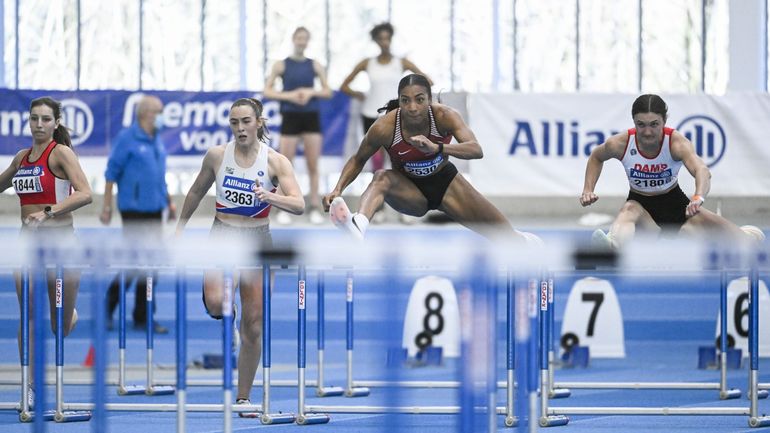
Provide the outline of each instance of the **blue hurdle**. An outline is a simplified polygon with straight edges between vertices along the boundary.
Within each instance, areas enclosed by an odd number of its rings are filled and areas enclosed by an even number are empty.
[[[346,387],[344,393],[345,397],[357,397],[368,396],[371,390],[367,387],[358,387],[354,386],[353,377],[353,367],[354,327],[353,298],[353,275],[352,271],[348,271],[346,277],[346,334],[347,374]]]
[[[64,338],[63,325],[63,303],[64,299],[63,286],[64,282],[63,269],[61,265],[56,265],[55,290],[56,322],[56,410],[45,412],[46,419],[52,416],[54,421],[59,422],[72,422],[89,421],[91,418],[91,412],[85,411],[65,411],[63,408],[64,401],[63,392]],[[37,326],[43,327],[42,322],[38,322]]]
[[[722,270],[720,274],[721,287],[720,292],[720,310],[722,319],[720,323],[720,352],[726,361],[720,362],[720,382],[556,382],[554,378],[554,369],[555,361],[549,365],[549,375],[550,379],[549,388],[553,398],[568,397],[571,389],[682,389],[705,390],[715,390],[719,392],[719,398],[723,400],[739,398],[741,394],[741,389],[727,389],[727,364],[726,359],[727,341],[726,333],[721,331],[727,327],[726,319],[727,315],[727,290],[726,271]],[[579,271],[568,271],[573,274]],[[556,332],[552,327],[551,333]],[[551,341],[555,338],[550,335]],[[553,358],[553,354],[548,357]]]
[[[174,386],[158,385],[154,383],[153,355],[154,351],[154,313],[153,309],[154,297],[154,284],[153,277],[148,274],[146,280],[146,308],[147,312],[146,329],[146,382],[145,386],[137,385],[125,385],[126,333],[126,322],[125,269],[120,269],[119,274],[119,361],[117,394],[122,396],[144,394],[149,396],[156,395],[172,395],[175,391]]]
[[[263,351],[262,357],[263,363],[263,397],[261,422],[264,424],[282,424],[295,422],[296,418],[294,414],[288,413],[270,413],[270,379],[271,357],[271,297],[272,293],[271,288],[271,279],[270,264],[266,259],[263,263],[263,335],[262,341]]]
[[[549,356],[551,345],[550,333],[552,330],[551,324],[552,304],[548,302],[550,292],[553,286],[552,280],[543,271],[539,285],[540,289],[539,294],[540,315],[539,313],[540,339],[539,344],[540,348],[538,361],[540,366],[540,385],[542,392],[540,393],[541,415],[539,421],[539,425],[543,427],[548,427],[565,425],[569,422],[569,418],[563,415],[549,415],[547,410],[548,406],[548,399],[551,398],[549,376],[550,365]]]
[[[184,267],[181,267],[177,270],[175,290],[176,288],[176,386],[177,390],[176,394],[177,400],[177,433],[186,433],[186,409],[187,365],[186,342],[187,338],[186,285],[186,272]]]
[[[297,286],[298,302],[298,356],[297,360],[298,374],[298,412],[296,418],[296,423],[302,425],[328,423],[330,419],[329,415],[313,413],[315,414],[306,413],[305,408],[305,394],[306,390],[305,385],[306,351],[306,301],[307,297],[306,284],[306,266],[300,265],[298,269],[298,282]],[[319,376],[319,386],[318,391],[321,390],[322,377]],[[319,292],[323,293],[322,283],[319,283]],[[319,306],[319,311],[322,311],[322,306]],[[323,338],[319,337],[319,343]],[[319,346],[319,352],[323,347]]]
[[[343,395],[345,391],[342,387],[334,386],[325,386],[324,381],[324,363],[325,341],[324,327],[325,319],[325,272],[321,269],[318,273],[317,292],[317,353],[317,365],[318,365],[316,394],[318,397],[337,396]]]
[[[547,398],[541,401],[543,415],[558,415],[573,414],[580,415],[599,414],[622,415],[735,415],[748,416],[749,426],[754,427],[770,426],[770,416],[759,416],[757,400],[761,394],[758,385],[758,362],[759,358],[758,335],[759,330],[758,325],[759,316],[758,297],[759,274],[758,269],[759,264],[766,265],[766,255],[762,253],[756,254],[752,253],[749,257],[751,261],[748,272],[750,288],[749,293],[749,355],[751,362],[749,377],[749,407],[552,407],[548,407]],[[734,398],[735,391],[727,390],[720,384],[663,383],[636,384],[632,383],[570,383],[569,387],[595,388],[680,389],[720,389],[720,398]],[[721,329],[725,329],[724,321],[726,306],[726,278],[722,269],[720,303],[722,314]],[[729,264],[719,264],[720,255],[715,253],[710,255],[711,261],[710,266],[722,268]],[[720,332],[722,339],[720,345],[722,353],[726,353],[726,332]],[[726,363],[723,356],[722,363],[724,369]]]

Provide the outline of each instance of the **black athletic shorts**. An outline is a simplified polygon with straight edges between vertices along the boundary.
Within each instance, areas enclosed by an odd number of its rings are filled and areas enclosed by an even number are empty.
[[[639,202],[642,206],[652,217],[656,224],[667,230],[679,230],[686,221],[686,217],[685,212],[690,200],[684,193],[678,185],[671,190],[663,194],[648,196],[637,193],[630,190],[626,201],[633,200]]]
[[[454,178],[458,173],[457,168],[450,162],[449,162],[437,172],[427,177],[419,178],[406,176],[422,193],[428,202],[428,210],[433,210],[438,208],[441,204],[447,189]]]
[[[281,112],[282,120],[280,132],[283,135],[298,135],[304,133],[320,133],[321,131],[319,114],[316,110],[312,112]]]

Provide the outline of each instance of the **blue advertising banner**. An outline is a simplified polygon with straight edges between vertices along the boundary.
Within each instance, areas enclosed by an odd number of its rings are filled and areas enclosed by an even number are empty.
[[[62,102],[63,122],[69,129],[77,154],[85,156],[109,156],[111,142],[121,129],[130,126],[134,118],[134,114],[142,93],[126,91],[52,91],[0,89],[0,155],[15,155],[19,150],[31,146],[31,133],[29,127],[29,104],[32,99],[42,96],[49,96]],[[161,135],[169,156],[202,155],[210,147],[223,144],[229,141],[231,136],[228,119],[230,105],[237,99],[246,96],[260,97],[259,94],[243,92],[193,92],[159,91],[150,93],[157,96],[164,102],[163,118],[166,123]],[[322,155],[342,157],[348,122],[350,102],[348,96],[336,91],[331,99],[321,101],[320,112],[324,143]],[[271,132],[271,146],[277,149],[277,138],[281,120],[278,102],[265,100],[264,104],[268,127]]]

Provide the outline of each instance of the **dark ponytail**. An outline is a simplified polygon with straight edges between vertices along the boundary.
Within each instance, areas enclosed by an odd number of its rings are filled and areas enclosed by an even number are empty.
[[[400,95],[402,90],[407,86],[418,85],[425,88],[429,99],[432,99],[431,86],[429,81],[424,75],[413,73],[403,77],[400,81],[398,87],[398,95]],[[389,112],[399,107],[399,99],[391,99],[385,106],[378,109],[378,112]]]
[[[238,106],[248,106],[252,108],[255,113],[255,118],[258,119],[262,116],[263,110],[263,104],[258,99],[254,98],[240,98],[233,103],[230,110],[231,110]],[[263,122],[262,126],[258,129],[257,136],[258,140],[262,142],[266,142],[270,137],[265,123]]]
[[[57,126],[53,133],[53,140],[57,143],[72,148],[72,144],[69,130],[61,123],[61,103],[53,98],[47,96],[33,99],[30,104],[30,112],[35,107],[43,105],[51,108],[55,120],[59,121],[59,126]]]
[[[65,126],[60,123],[58,127],[54,131],[53,138],[56,143],[62,144],[68,147],[72,148],[71,138],[68,130]]]
[[[398,108],[400,104],[398,99],[392,99],[387,102],[386,105],[378,109],[378,113],[386,113]]]

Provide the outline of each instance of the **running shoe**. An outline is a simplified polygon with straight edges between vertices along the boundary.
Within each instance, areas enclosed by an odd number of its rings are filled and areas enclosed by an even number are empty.
[[[331,204],[329,212],[331,221],[334,225],[342,230],[347,232],[357,240],[363,240],[363,234],[360,228],[356,224],[354,220],[354,216],[350,211],[343,198],[338,196],[339,197],[334,198]]]
[[[255,411],[256,412],[238,412],[239,417],[244,418],[259,418],[261,414],[260,413]],[[249,399],[237,399],[235,404],[238,405],[251,405],[251,403]]]
[[[289,213],[288,213],[284,211],[279,211],[276,216],[276,222],[281,225],[288,225],[292,223],[292,218]]]
[[[765,236],[761,229],[753,225],[744,225],[739,228],[750,238],[758,244],[762,244],[765,240]]]
[[[596,229],[593,233],[591,239],[592,244],[597,247],[602,248],[608,249],[612,249],[616,248],[615,242],[610,233],[606,233],[600,229]]]
[[[324,219],[321,213],[318,209],[314,208],[310,210],[309,215],[309,220],[311,224],[316,225],[320,225],[324,223]]]

